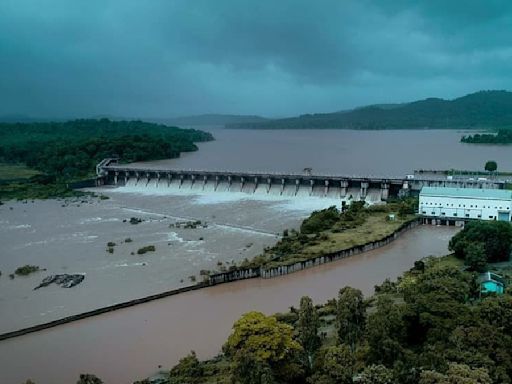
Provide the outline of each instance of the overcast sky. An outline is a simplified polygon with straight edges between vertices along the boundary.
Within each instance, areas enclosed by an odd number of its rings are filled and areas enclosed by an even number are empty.
[[[353,0],[307,0],[204,0],[0,0],[0,114],[23,114],[42,117],[83,117],[101,114],[142,117],[162,117],[206,113],[258,114],[268,116],[281,116],[305,113],[334,111],[377,102],[399,102],[435,96],[450,98],[483,89],[512,89],[512,0],[506,0]]]

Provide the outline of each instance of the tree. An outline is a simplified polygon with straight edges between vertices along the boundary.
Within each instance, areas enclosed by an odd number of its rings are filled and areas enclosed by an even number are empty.
[[[467,365],[463,364],[449,363],[449,367],[447,373],[443,374],[435,371],[427,370],[421,373],[419,384],[491,384],[492,382],[486,369],[478,368],[473,369]]]
[[[298,339],[302,346],[307,360],[307,365],[310,370],[312,367],[315,354],[321,343],[319,335],[318,337],[319,321],[318,315],[311,298],[305,296],[301,298],[300,305],[298,323],[297,325]]]
[[[77,384],[103,384],[103,381],[94,375],[92,374],[80,374],[79,379],[77,382]]]
[[[337,346],[331,346],[326,349],[322,360],[320,369],[312,376],[308,380],[309,383],[314,384],[320,383],[325,384],[352,384],[354,371],[355,359],[350,347],[345,344]]]
[[[394,384],[395,382],[392,371],[388,369],[382,365],[371,365],[364,369],[359,378],[357,382],[359,384]]]
[[[508,261],[510,256],[512,240],[512,226],[510,223],[501,221],[473,221],[466,224],[463,230],[453,236],[449,243],[449,249],[454,252],[456,257],[463,259],[466,257],[466,250],[469,244],[477,242],[483,243],[488,262]]]
[[[405,340],[405,324],[403,320],[404,310],[403,305],[399,305],[395,304],[392,298],[384,295],[385,296],[379,296],[377,300],[376,311],[369,315],[366,327],[366,337],[369,348],[368,357],[371,362],[392,366],[395,360],[400,356],[403,349],[403,344]]]
[[[250,365],[259,367],[263,370],[267,368],[271,371],[274,376],[281,377],[295,374],[296,375],[301,375],[300,369],[294,364],[298,353],[303,351],[300,344],[293,339],[292,334],[293,329],[289,325],[278,322],[274,316],[266,316],[259,312],[250,312],[245,314],[234,324],[232,333],[229,337],[224,347],[224,352],[234,360],[234,374],[245,371],[243,366]],[[242,383],[252,383],[242,376],[237,379]],[[246,359],[250,355],[250,362]]]
[[[477,242],[470,242],[465,248],[465,265],[467,265],[471,271],[482,272],[486,271],[487,262],[487,258],[485,254],[484,244],[480,242],[476,243]]]
[[[274,376],[270,367],[266,364],[259,361],[251,354],[239,354],[235,360],[236,361],[233,367],[232,374],[232,379],[233,383],[254,384],[270,384],[275,383]]]
[[[366,316],[365,312],[366,310],[362,293],[361,291],[350,287],[344,287],[339,292],[337,305],[336,322],[339,342],[349,345],[352,351],[355,351],[356,344],[360,339],[364,330]]]
[[[203,369],[193,350],[190,354],[180,359],[178,364],[172,368],[169,374],[170,382],[172,384],[191,384],[199,382],[203,374]]]
[[[497,162],[495,161],[487,161],[485,165],[485,170],[491,173],[496,171],[497,169]]]

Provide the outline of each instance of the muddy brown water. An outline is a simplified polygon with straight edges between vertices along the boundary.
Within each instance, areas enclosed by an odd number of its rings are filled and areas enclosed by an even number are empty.
[[[94,372],[107,383],[129,383],[158,371],[158,366],[170,367],[191,350],[195,350],[200,358],[208,358],[218,353],[229,332],[234,321],[245,312],[255,310],[269,314],[286,310],[292,305],[297,306],[301,296],[309,295],[317,302],[323,302],[335,296],[341,287],[348,285],[361,289],[366,295],[371,294],[374,285],[380,283],[386,278],[394,278],[411,267],[414,261],[428,255],[441,255],[446,252],[449,239],[457,230],[452,227],[421,226],[407,233],[388,246],[360,255],[274,279],[256,279],[226,284],[191,292],[88,319],[10,340],[0,342],[0,383],[19,383],[29,378],[41,384],[73,383],[81,372]]]

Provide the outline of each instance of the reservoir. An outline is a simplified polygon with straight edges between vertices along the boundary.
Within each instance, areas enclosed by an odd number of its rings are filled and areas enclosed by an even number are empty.
[[[327,198],[290,199],[278,197],[256,198],[233,193],[184,193],[177,195],[149,186],[101,188],[94,190],[111,198],[107,200],[91,199],[58,201],[10,202],[0,207],[0,332],[6,332],[123,301],[192,284],[192,278],[201,279],[200,272],[256,256],[266,247],[274,243],[285,228],[296,228],[311,211],[339,203]],[[386,278],[395,278],[424,256],[445,254],[455,228],[420,226],[386,247],[351,258],[270,280],[253,279],[191,292],[17,338],[0,342],[0,383],[20,383],[29,378],[39,384],[74,383],[81,372],[95,373],[107,383],[129,383],[157,372],[159,365],[168,369],[192,349],[203,359],[218,353],[234,321],[244,312],[258,310],[269,314],[297,306],[302,295],[309,295],[318,303],[335,297],[341,287],[348,285],[361,289],[367,295]],[[403,176],[417,169],[482,169],[486,160],[496,160],[500,170],[512,170],[512,150],[505,146],[461,144],[461,132],[436,130],[392,131],[347,131],[327,130],[243,131],[212,129],[217,141],[199,144],[199,151],[182,155],[179,159],[150,162],[147,166],[170,166],[176,169],[192,169],[279,172],[300,172],[308,166],[317,174]],[[80,273],[85,275],[84,282],[70,290],[52,286],[33,291],[44,276],[57,273]],[[39,265],[47,271],[10,280],[7,275],[24,264]],[[176,228],[176,222],[199,220],[207,226],[194,229]],[[155,244],[155,252],[138,256],[137,248]],[[116,242],[112,255],[105,250],[109,241]],[[132,217],[143,220],[134,226],[128,222]]]

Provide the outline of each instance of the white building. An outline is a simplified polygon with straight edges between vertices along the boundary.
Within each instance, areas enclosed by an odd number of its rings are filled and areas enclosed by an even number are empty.
[[[511,221],[512,195],[512,191],[508,190],[490,189],[458,188],[436,187],[423,187],[420,193],[419,202],[419,214],[425,217],[455,219],[475,219],[490,220]]]

